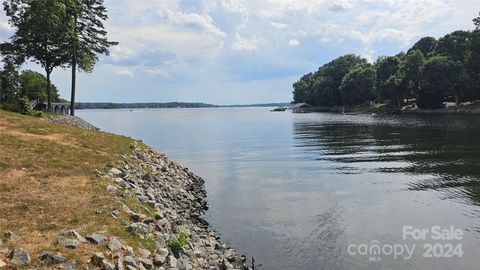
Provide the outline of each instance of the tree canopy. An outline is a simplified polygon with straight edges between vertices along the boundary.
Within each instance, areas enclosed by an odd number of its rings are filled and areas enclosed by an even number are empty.
[[[21,63],[27,59],[29,59],[40,65],[45,71],[47,82],[47,95],[48,107],[50,110],[52,101],[50,87],[50,76],[53,70],[57,67],[64,66],[67,62],[68,58],[66,47],[68,40],[69,29],[72,23],[67,16],[66,7],[60,0],[11,0],[4,2],[4,9],[9,19],[9,23],[15,30],[14,35],[10,38],[10,42],[2,44],[2,53],[8,58],[14,59],[17,63]]]
[[[402,107],[407,100],[415,100],[418,107],[430,109],[441,108],[445,101],[454,101],[458,107],[463,102],[480,98],[480,17],[473,19],[475,30],[471,31],[458,30],[437,39],[430,37],[424,37],[418,40],[406,53],[402,53],[392,56],[381,56],[372,64],[362,57],[350,54],[341,56],[322,66],[315,72],[306,74],[293,84],[293,98],[295,103],[304,102],[314,106],[343,106],[349,107],[356,106],[370,102],[380,102],[389,104],[393,107],[398,108]]]
[[[58,67],[72,67],[72,94],[71,98],[72,106],[71,114],[74,110],[76,79],[76,73],[77,69],[88,72],[92,71],[99,54],[107,54],[110,46],[118,44],[107,39],[103,23],[107,18],[106,9],[102,0],[6,0],[2,3],[10,25],[14,29],[14,33],[8,42],[1,44],[0,49],[5,60],[19,66],[28,59],[38,64],[44,69],[46,77],[46,100],[50,111],[52,100],[58,97],[52,96],[50,76],[54,69]],[[26,73],[23,83],[30,86],[25,88],[31,90],[31,86],[40,87],[38,74]],[[44,102],[45,98],[42,91],[36,91],[30,91],[23,96]],[[31,95],[35,92],[39,96]]]
[[[76,88],[76,70],[78,69],[82,71],[91,72],[95,64],[98,60],[98,54],[108,55],[110,47],[119,43],[107,40],[107,33],[104,28],[103,22],[108,18],[106,9],[103,4],[103,0],[64,0],[67,10],[67,15],[73,23],[70,30],[69,63],[72,73],[71,96],[71,115],[74,115]]]
[[[3,69],[0,70],[0,108],[1,108],[13,111],[21,112],[25,111],[25,106],[30,104],[30,101],[35,101],[38,103],[44,103],[47,99],[47,79],[40,73],[30,70],[26,70],[19,72],[16,65],[13,62],[6,60]],[[52,83],[51,88],[52,102],[60,102],[57,88]]]

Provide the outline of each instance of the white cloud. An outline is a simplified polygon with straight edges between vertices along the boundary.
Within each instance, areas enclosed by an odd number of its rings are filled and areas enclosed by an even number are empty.
[[[0,31],[5,32],[12,33],[13,31],[13,29],[5,19],[5,21],[1,20],[3,21],[0,21]]]
[[[256,36],[252,36],[248,38],[242,38],[237,32],[235,40],[232,46],[232,49],[240,51],[254,51],[258,50],[257,45],[259,41],[259,40]]]
[[[284,29],[288,27],[290,25],[286,24],[277,22],[272,22],[269,24],[273,25],[271,26],[277,29]]]
[[[159,13],[162,18],[167,20],[174,24],[190,27],[198,27],[204,30],[209,33],[223,37],[227,34],[219,29],[215,24],[214,20],[210,15],[206,14],[202,14],[191,12],[184,12],[177,10],[173,10],[167,7],[159,10]]]
[[[132,71],[129,67],[116,66],[112,65],[111,68],[113,70],[114,74],[127,76],[132,77],[134,77],[133,69]]]
[[[343,0],[336,0],[329,6],[329,10],[331,11],[338,12],[343,11],[347,9],[351,8],[351,4],[347,1]]]
[[[300,45],[299,41],[295,39],[291,39],[293,40],[290,40],[288,44],[289,44],[289,46],[293,47],[298,46]]]
[[[170,79],[171,78],[170,74],[166,71],[161,69],[155,68],[151,69],[145,69],[145,72],[153,75],[161,77],[166,79]]]
[[[203,93],[211,90],[199,90],[198,85],[214,85],[231,81],[244,82],[279,78],[283,76],[295,77],[316,68],[327,61],[346,53],[354,53],[372,60],[380,54],[394,54],[406,49],[421,36],[430,35],[437,37],[455,29],[467,29],[472,26],[471,19],[478,13],[472,2],[444,0],[406,1],[390,0],[378,1],[328,0],[268,0],[260,1],[238,0],[200,1],[183,1],[177,0],[155,1],[106,0],[109,11],[109,19],[106,25],[111,39],[121,42],[118,47],[112,48],[110,56],[104,58],[108,64],[102,69],[112,75],[111,81],[119,81],[118,75],[123,75],[125,80],[138,81],[138,85],[147,85],[142,79],[151,81],[153,85],[174,82]],[[290,96],[290,84],[284,87]],[[5,28],[7,24],[0,24],[0,31]],[[326,52],[318,55],[318,49]],[[221,96],[216,93],[211,96]]]

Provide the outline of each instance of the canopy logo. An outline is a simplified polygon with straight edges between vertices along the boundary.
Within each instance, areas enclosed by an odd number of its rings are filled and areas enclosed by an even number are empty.
[[[374,240],[368,243],[356,244],[349,244],[346,251],[352,256],[365,256],[371,261],[382,261],[382,258],[390,256],[395,260],[399,259],[404,260],[410,260],[416,254],[420,255],[424,258],[461,258],[463,254],[462,244],[457,242],[463,239],[463,231],[452,226],[445,228],[438,226],[433,226],[430,228],[416,228],[412,226],[403,226],[402,231],[402,239],[410,243],[391,243],[381,244],[379,240]],[[411,243],[413,241],[423,242],[420,244]]]

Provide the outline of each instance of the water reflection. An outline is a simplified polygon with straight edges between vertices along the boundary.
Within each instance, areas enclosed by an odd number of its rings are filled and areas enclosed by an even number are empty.
[[[266,270],[363,269],[474,269],[480,256],[480,210],[480,169],[480,119],[475,116],[359,116],[328,114],[311,114],[271,113],[266,109],[184,109],[125,111],[121,110],[101,111],[78,111],[81,116],[106,130],[139,138],[183,164],[205,179],[210,208],[206,218],[222,237],[241,253],[256,257]],[[436,225],[447,227],[451,225],[465,230],[465,237],[461,242],[466,255],[460,260],[423,260],[421,250],[416,250],[415,259],[407,261],[384,258],[381,263],[369,261],[366,257],[348,255],[347,246],[353,243],[368,243],[374,239],[384,243],[402,243],[402,225],[426,228]]]
[[[294,138],[298,141],[294,146],[304,148],[311,152],[316,150],[318,161],[329,161],[338,164],[331,169],[336,173],[358,174],[362,173],[375,172],[391,174],[399,173],[429,176],[419,181],[413,181],[407,185],[412,190],[443,190],[446,198],[463,199],[469,199],[467,203],[480,204],[480,143],[478,139],[480,135],[480,118],[469,116],[440,116],[430,117],[426,116],[418,117],[408,116],[398,117],[378,116],[361,120],[348,118],[341,122],[322,123],[300,122],[294,122]],[[365,165],[372,162],[373,166]]]

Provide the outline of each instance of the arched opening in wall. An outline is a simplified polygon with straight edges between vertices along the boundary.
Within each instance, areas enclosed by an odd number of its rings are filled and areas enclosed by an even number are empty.
[[[65,115],[66,114],[66,110],[65,106],[61,106],[60,111],[62,115]]]
[[[60,112],[59,107],[58,106],[54,106],[54,113],[59,114]]]

